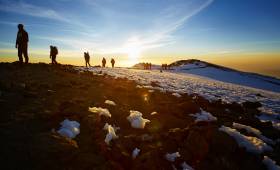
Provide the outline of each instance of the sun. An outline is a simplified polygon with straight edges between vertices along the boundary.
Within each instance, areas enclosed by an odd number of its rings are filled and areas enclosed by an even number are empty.
[[[139,61],[141,54],[141,52],[143,48],[142,47],[142,43],[138,37],[132,37],[128,39],[123,48],[123,52],[127,54],[128,62],[131,65],[137,64]]]
[[[131,59],[138,59],[140,56],[140,48],[131,48],[127,50],[128,58]]]
[[[141,53],[141,47],[135,46],[131,46],[127,48],[126,49],[127,56],[128,60],[128,64],[129,63],[132,65],[137,64],[139,61]]]

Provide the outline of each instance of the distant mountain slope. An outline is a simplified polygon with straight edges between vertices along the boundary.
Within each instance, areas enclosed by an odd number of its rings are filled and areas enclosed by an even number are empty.
[[[191,60],[180,60],[170,64],[172,68],[171,72],[184,73],[186,73],[205,77],[221,81],[226,82],[242,85],[251,87],[270,91],[279,92],[280,92],[280,80],[276,78],[268,76],[266,76],[254,73],[249,73],[240,71],[225,67],[194,59],[189,59]]]

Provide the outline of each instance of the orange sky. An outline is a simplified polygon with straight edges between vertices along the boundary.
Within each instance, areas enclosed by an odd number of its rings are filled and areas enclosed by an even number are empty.
[[[254,72],[262,74],[269,75],[277,77],[280,77],[280,54],[276,53],[271,53],[263,54],[257,53],[259,54],[208,54],[202,55],[197,57],[193,55],[189,55],[183,56],[184,55],[172,56],[168,57],[152,56],[147,57],[143,56],[138,59],[132,59],[128,57],[123,55],[115,56],[105,55],[107,56],[98,55],[92,56],[91,61],[92,65],[100,65],[102,57],[106,57],[108,61],[113,57],[116,59],[116,66],[130,66],[138,62],[151,62],[155,64],[169,63],[173,62],[177,60],[185,59],[189,59],[193,58],[203,60],[212,63],[240,70],[248,72]],[[61,57],[62,53],[57,59],[60,63],[67,64],[80,65],[84,65],[83,53],[78,57]],[[35,52],[30,54],[30,62],[42,62],[49,63],[50,61],[48,55],[40,55]],[[0,57],[0,62],[9,62],[16,61],[17,57],[15,52],[11,53],[6,53],[0,52],[2,53]]]

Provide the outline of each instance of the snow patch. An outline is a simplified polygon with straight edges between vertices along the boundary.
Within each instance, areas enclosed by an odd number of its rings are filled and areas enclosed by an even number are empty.
[[[71,121],[67,119],[64,120],[64,121],[60,123],[61,127],[60,128],[57,132],[62,136],[69,138],[75,138],[80,132],[80,128],[79,130],[80,124],[76,121]]]
[[[182,96],[178,93],[172,93],[172,95],[178,97],[178,98]]]
[[[185,162],[184,161],[181,165],[182,169],[185,170],[195,170]]]
[[[89,111],[95,113],[96,113],[100,116],[104,115],[106,117],[111,117],[111,115],[108,109],[99,107],[89,107]]]
[[[258,109],[263,113],[259,116],[256,116],[260,121],[265,122],[269,122],[267,121],[271,122],[274,128],[280,130],[280,113],[276,113],[271,109],[269,109],[262,107]]]
[[[130,125],[134,128],[137,128],[144,129],[145,125],[145,124],[150,122],[150,120],[146,119],[145,120],[142,116],[142,113],[138,111],[136,111],[130,110],[130,114],[127,118],[127,120],[132,124]]]
[[[135,148],[132,153],[132,158],[134,159],[139,155],[140,151],[140,150],[141,149]]]
[[[155,112],[153,112],[149,115],[154,115],[158,114],[158,113],[154,111]]]
[[[273,146],[274,142],[274,141],[262,135],[262,133],[257,129],[250,126],[245,125],[237,123],[234,122],[233,125],[234,128],[239,129],[244,129],[249,133],[251,133],[255,135],[259,138],[265,142],[269,144],[272,144]]]
[[[166,159],[171,162],[174,162],[176,158],[180,157],[181,155],[180,156],[179,152],[174,152],[176,153],[167,153],[165,156]]]
[[[105,103],[106,104],[114,106],[116,106],[116,103],[115,102],[110,100],[106,100]]]
[[[196,118],[195,121],[196,122],[205,121],[209,122],[218,120],[217,119],[217,118],[213,116],[213,115],[208,112],[205,111],[201,109],[201,112],[199,113],[194,114],[190,114],[190,116],[192,116]]]
[[[252,79],[247,76],[243,76],[240,80],[251,83],[251,85],[263,83],[270,89],[272,89],[272,91],[268,91],[245,86],[229,83],[223,82],[224,80],[219,81],[205,77],[193,74],[190,74],[186,72],[182,73],[182,69],[178,72],[167,71],[160,73],[156,70],[152,70],[148,71],[144,70],[123,68],[114,68],[116,69],[104,68],[92,67],[88,69],[84,67],[76,67],[76,69],[80,71],[87,70],[98,74],[102,73],[116,78],[126,78],[135,81],[138,85],[136,86],[141,88],[144,86],[150,89],[157,90],[164,92],[168,92],[182,94],[186,93],[190,95],[195,94],[205,98],[211,101],[220,99],[226,103],[231,103],[233,102],[242,103],[246,101],[259,101],[262,105],[264,109],[264,113],[271,112],[279,115],[280,111],[280,93],[272,92],[275,89],[279,89],[279,85],[277,85],[258,79]],[[229,76],[220,75],[221,72],[225,73],[228,71],[224,71],[220,70],[210,73],[219,78],[236,79]],[[273,127],[280,129],[280,124],[279,120],[273,119]],[[157,82],[158,86],[154,87],[150,86],[152,82]],[[203,68],[193,69],[198,71],[200,70],[209,71],[211,70]],[[231,73],[230,71],[227,73]]]
[[[280,166],[276,165],[276,162],[268,157],[269,156],[264,156],[263,161],[262,160],[263,164],[265,164],[268,170],[280,170]]]
[[[119,137],[117,136],[114,128],[112,127],[114,126],[112,126],[107,123],[105,124],[103,129],[106,130],[107,130],[107,134],[104,141],[105,141],[106,144],[109,145],[111,140],[116,139]]]
[[[273,149],[260,139],[255,137],[247,136],[243,135],[235,129],[229,127],[223,126],[222,125],[219,129],[219,130],[224,132],[233,137],[237,142],[240,147],[245,147],[248,152],[255,153],[259,154],[264,152],[267,151],[272,151]]]

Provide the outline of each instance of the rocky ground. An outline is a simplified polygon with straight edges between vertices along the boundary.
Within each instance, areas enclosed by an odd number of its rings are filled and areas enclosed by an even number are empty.
[[[218,130],[221,125],[230,126],[235,122],[251,126],[260,130],[264,136],[275,140],[280,137],[280,132],[272,127],[271,123],[262,123],[255,116],[259,114],[258,108],[261,104],[248,102],[241,105],[236,103],[226,104],[219,101],[211,102],[201,97],[184,95],[179,98],[170,94],[157,91],[150,93],[148,89],[136,88],[137,84],[126,79],[115,79],[107,75],[97,76],[89,72],[80,73],[74,70],[73,66],[59,65],[55,66],[44,64],[37,64],[19,65],[15,63],[0,63],[0,107],[1,111],[0,118],[0,155],[1,169],[110,169],[182,169],[180,165],[184,162],[196,169],[226,169],[230,170],[243,169],[267,169],[262,162],[264,154],[280,164],[280,143],[276,143],[272,152],[259,154],[248,153],[244,148],[238,146],[237,142],[229,135]],[[62,137],[56,132],[60,126],[60,122],[67,118],[81,123],[79,135],[73,139]],[[152,121],[143,129],[136,129],[132,128],[126,118],[131,110],[136,110],[143,113],[143,117]],[[113,124],[121,128],[117,132],[118,138],[107,145],[104,141],[106,133],[103,129],[105,123]],[[190,114],[196,114],[201,108],[217,117],[217,121],[211,122],[200,122],[196,123]],[[89,112],[88,107],[99,107],[108,108],[113,117],[110,118],[100,117],[96,114]],[[170,162],[165,159],[165,154],[179,151],[181,157],[177,158],[175,162]],[[135,147],[142,149],[135,160],[130,156]],[[118,105],[114,106],[105,104],[105,100],[113,100]],[[243,130],[243,134],[255,136]],[[151,115],[155,111],[159,114]]]

